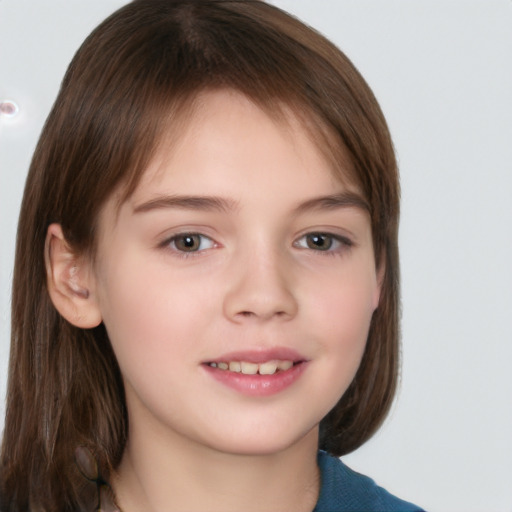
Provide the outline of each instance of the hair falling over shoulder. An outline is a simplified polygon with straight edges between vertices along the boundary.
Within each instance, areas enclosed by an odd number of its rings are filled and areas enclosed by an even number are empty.
[[[115,191],[125,198],[134,190],[164,131],[168,131],[202,91],[221,88],[237,90],[271,113],[287,107],[301,115],[319,145],[335,160],[341,152],[350,156],[354,170],[352,177],[369,202],[376,262],[385,267],[380,304],[372,320],[365,353],[355,379],[337,405],[321,423],[320,447],[338,456],[351,451],[371,437],[383,421],[391,405],[397,383],[399,346],[399,275],[397,242],[399,207],[398,173],[392,143],[384,117],[369,87],[345,55],[321,35],[279,9],[259,0],[136,0],[119,9],[90,34],[71,62],[34,154],[27,179],[18,227],[13,286],[11,343],[5,427],[0,460],[0,493],[5,511],[91,511],[97,504],[98,482],[106,481],[121,459],[127,437],[128,425],[122,378],[104,326],[83,330],[71,325],[58,314],[49,297],[44,255],[46,231],[51,223],[59,222],[74,252],[94,256],[96,223],[101,207]],[[76,448],[83,448],[96,459],[97,479],[87,478],[76,461]]]

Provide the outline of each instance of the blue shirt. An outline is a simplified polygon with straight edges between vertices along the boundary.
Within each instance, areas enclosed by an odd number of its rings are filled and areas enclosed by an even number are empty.
[[[350,469],[337,458],[329,455],[321,450],[318,455],[318,461],[321,477],[321,486],[319,499],[313,512],[421,512],[422,509],[410,503],[404,501],[392,495],[382,488],[376,485],[373,480]]]

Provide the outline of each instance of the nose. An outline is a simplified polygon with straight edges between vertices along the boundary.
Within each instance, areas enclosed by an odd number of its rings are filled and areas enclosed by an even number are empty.
[[[292,289],[293,282],[292,269],[284,256],[265,250],[254,250],[243,258],[238,258],[238,263],[231,267],[228,278],[228,288],[224,301],[224,314],[231,320],[237,322],[246,321],[250,319],[254,321],[267,321],[275,319],[290,320],[295,316],[298,310],[298,303]]]

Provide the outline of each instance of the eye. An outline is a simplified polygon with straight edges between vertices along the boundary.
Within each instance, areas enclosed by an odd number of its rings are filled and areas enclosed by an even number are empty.
[[[352,246],[352,242],[347,238],[328,233],[314,232],[305,235],[298,239],[295,245],[300,248],[313,250],[315,251],[330,252],[334,252],[341,249],[345,246],[348,247]]]
[[[166,242],[166,245],[177,251],[185,253],[191,253],[213,248],[215,245],[214,241],[210,238],[204,235],[195,233],[181,233],[174,236]]]

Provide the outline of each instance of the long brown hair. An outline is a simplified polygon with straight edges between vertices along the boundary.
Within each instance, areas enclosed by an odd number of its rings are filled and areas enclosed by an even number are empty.
[[[12,300],[12,333],[5,428],[0,463],[0,486],[8,510],[88,510],[91,491],[73,461],[76,447],[85,446],[95,455],[103,479],[120,463],[128,431],[122,377],[103,325],[87,331],[74,327],[58,315],[47,292],[44,250],[46,231],[51,222],[61,223],[65,236],[76,252],[94,254],[96,222],[99,210],[113,192],[122,188],[125,197],[134,190],[163,133],[202,90],[226,87],[239,91],[269,111],[285,107],[300,114],[322,148],[333,156],[347,154],[353,166],[352,177],[369,203],[376,264],[385,266],[380,304],[373,317],[363,359],[355,379],[337,405],[321,423],[320,447],[338,456],[354,450],[374,434],[389,410],[397,383],[399,348],[398,231],[399,189],[395,157],[386,122],[372,92],[347,57],[321,35],[275,7],[258,0],[135,0],[106,19],[84,42],[69,67],[34,154],[25,189],[18,230]]]

